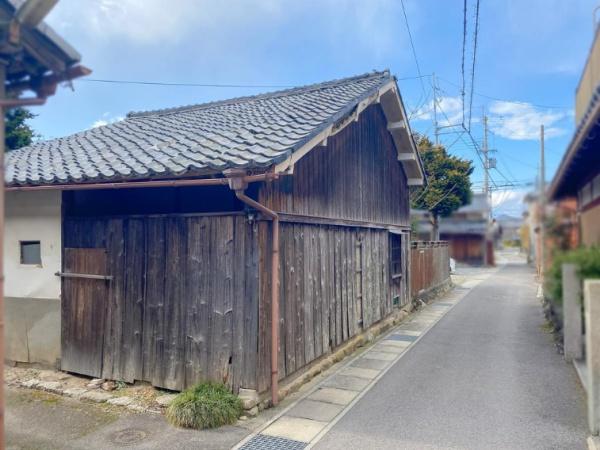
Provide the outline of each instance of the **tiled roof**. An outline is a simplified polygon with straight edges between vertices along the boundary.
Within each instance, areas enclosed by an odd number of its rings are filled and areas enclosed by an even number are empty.
[[[8,185],[56,184],[128,180],[199,175],[218,172],[232,168],[260,169],[279,163],[327,127],[351,113],[357,105],[394,78],[386,71],[266,94],[198,105],[131,114],[124,120],[65,137],[38,143],[10,152],[7,157],[6,181]]]

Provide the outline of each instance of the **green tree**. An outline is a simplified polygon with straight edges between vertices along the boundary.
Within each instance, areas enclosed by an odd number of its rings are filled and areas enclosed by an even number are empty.
[[[17,149],[30,144],[37,135],[27,122],[29,120],[36,116],[28,110],[21,108],[14,108],[9,110],[5,113],[6,133],[5,143],[7,151]]]
[[[439,239],[439,216],[449,216],[453,211],[471,202],[471,187],[470,176],[474,170],[472,161],[450,155],[442,145],[435,145],[425,136],[417,136],[416,140],[421,158],[423,162],[428,182],[427,186],[423,188],[417,188],[412,195],[412,207],[429,211],[432,217],[433,232],[432,239],[435,240]]]

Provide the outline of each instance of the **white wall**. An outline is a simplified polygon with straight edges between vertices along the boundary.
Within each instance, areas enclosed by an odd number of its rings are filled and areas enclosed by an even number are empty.
[[[61,191],[32,191],[30,192],[8,192],[6,199],[6,224],[4,244],[5,279],[5,297],[44,299],[60,299],[60,278],[54,274],[61,270]],[[32,241],[40,240],[41,246],[41,266],[20,265],[20,241]]]

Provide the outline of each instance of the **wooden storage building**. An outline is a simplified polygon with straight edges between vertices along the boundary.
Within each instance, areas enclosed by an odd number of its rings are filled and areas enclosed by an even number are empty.
[[[7,169],[9,190],[35,193],[46,190],[61,190],[61,322],[61,369],[66,371],[129,382],[141,380],[176,391],[205,379],[223,381],[236,392],[240,387],[265,391],[277,380],[293,374],[409,302],[409,186],[423,184],[424,176],[394,77],[385,71],[267,94],[187,107],[132,114],[122,121],[59,139],[35,144],[10,154]],[[273,305],[279,305],[276,326],[272,326]]]

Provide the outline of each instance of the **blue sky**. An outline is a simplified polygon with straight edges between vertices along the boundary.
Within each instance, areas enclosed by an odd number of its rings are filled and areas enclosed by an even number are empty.
[[[460,96],[463,17],[463,0],[404,0],[422,77],[416,79],[417,73],[399,0],[214,1],[199,0],[61,0],[47,21],[83,55],[83,63],[93,70],[92,79],[259,85],[301,85],[388,68],[397,76],[406,108],[413,113],[412,128],[432,135],[432,73],[436,73],[440,105],[451,122],[462,121],[462,104]],[[574,129],[574,94],[592,39],[592,11],[597,2],[590,0],[481,0],[472,115],[472,135],[481,141],[483,110],[490,116],[490,147],[496,150],[499,170],[491,174],[499,189],[494,193],[495,213],[519,213],[525,183],[534,181],[539,155],[539,124],[544,123],[547,129],[547,180],[553,175]],[[197,103],[272,90],[267,88],[220,88],[105,84],[82,80],[74,83],[75,90],[61,89],[44,107],[33,110],[39,115],[32,124],[44,139],[62,136],[123,117],[127,112]],[[452,132],[441,137],[452,153],[474,160],[478,166],[473,177],[474,188],[480,187],[483,176],[480,165],[468,137]],[[469,0],[466,66],[467,88],[470,80],[475,0]],[[445,117],[440,113],[439,121],[444,125]]]

